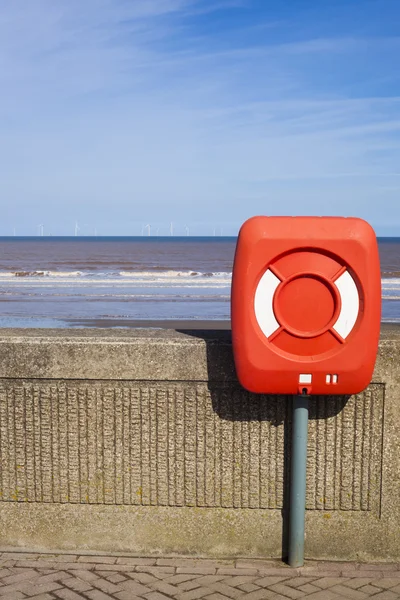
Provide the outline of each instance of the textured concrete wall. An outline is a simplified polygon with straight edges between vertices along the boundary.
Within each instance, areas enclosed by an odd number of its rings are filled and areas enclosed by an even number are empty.
[[[229,332],[119,331],[90,330],[77,332],[4,330],[0,336],[0,547],[24,546],[34,549],[76,549],[216,555],[280,556],[286,550],[291,420],[291,403],[288,397],[257,396],[244,391],[235,380]],[[400,559],[400,465],[398,425],[400,414],[400,328],[386,327],[383,331],[374,380],[364,393],[350,398],[321,397],[311,400],[307,481],[307,526],[306,555],[315,558]]]

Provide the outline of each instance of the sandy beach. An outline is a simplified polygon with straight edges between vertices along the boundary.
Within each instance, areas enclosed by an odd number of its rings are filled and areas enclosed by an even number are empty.
[[[95,319],[65,319],[66,323],[71,327],[100,328],[144,328],[165,329],[188,330],[231,330],[231,324],[229,320],[152,320],[118,319],[104,319],[99,318]]]

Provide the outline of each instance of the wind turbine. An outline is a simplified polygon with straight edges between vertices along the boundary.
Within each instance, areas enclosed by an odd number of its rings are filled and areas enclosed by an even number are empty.
[[[75,237],[78,236],[78,231],[79,233],[80,228],[78,224],[78,222],[76,222],[75,225],[74,233]]]
[[[39,224],[38,227],[38,234],[39,236],[43,236],[44,234],[44,228],[43,224]]]
[[[147,227],[148,232],[148,236],[152,235],[151,234],[151,226],[152,225],[148,224],[143,228],[146,229]]]
[[[185,226],[186,236],[189,236],[189,228],[186,224]]]
[[[170,235],[173,236],[173,224],[171,221],[170,228]]]

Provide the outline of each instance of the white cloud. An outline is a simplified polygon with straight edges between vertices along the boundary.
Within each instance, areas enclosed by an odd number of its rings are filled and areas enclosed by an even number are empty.
[[[0,6],[0,198],[9,203],[12,199],[15,215],[57,211],[67,215],[80,209],[85,215],[94,210],[118,213],[135,213],[148,220],[155,211],[166,218],[177,213],[204,220],[229,213],[232,221],[264,208],[274,198],[280,212],[292,212],[301,200],[305,212],[319,209],[341,211],[361,209],[375,219],[381,210],[392,210],[398,182],[400,103],[399,95],[383,96],[351,87],[353,61],[372,51],[381,57],[389,56],[399,44],[397,38],[322,37],[297,41],[277,40],[266,26],[264,41],[254,44],[247,27],[247,45],[196,30],[195,19],[217,10],[237,10],[244,2],[206,3],[193,0],[33,0],[29,2],[6,0]]]

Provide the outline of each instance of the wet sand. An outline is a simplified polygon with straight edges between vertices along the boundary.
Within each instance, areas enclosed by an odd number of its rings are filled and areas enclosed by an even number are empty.
[[[100,328],[143,328],[166,329],[191,330],[231,330],[231,324],[229,320],[146,320],[112,319],[66,319],[65,321],[69,327]]]

